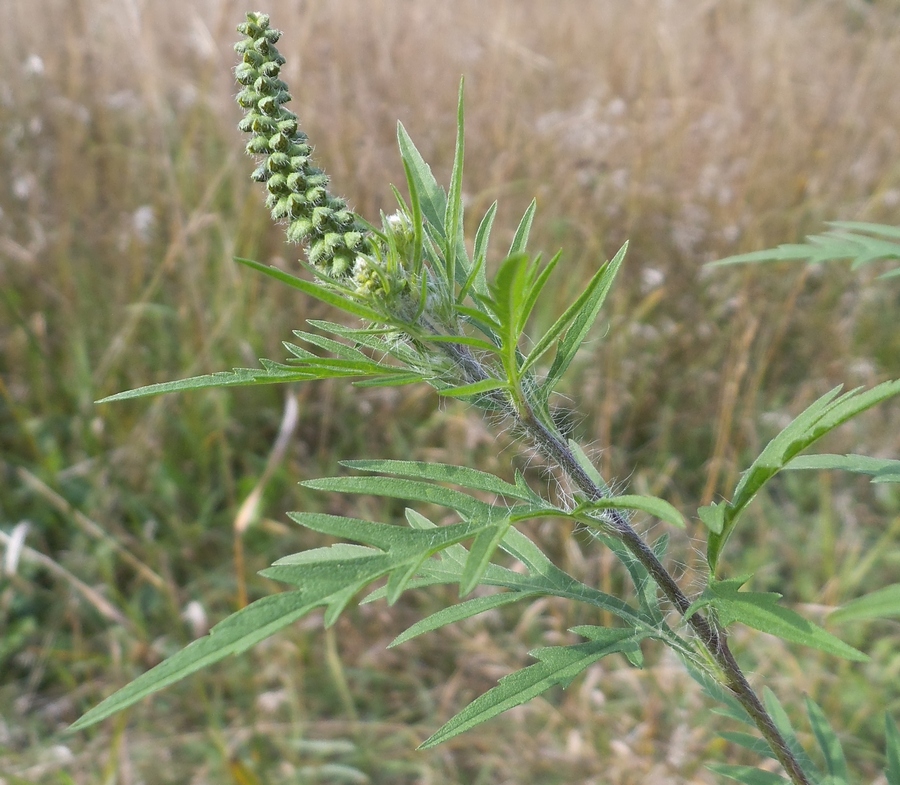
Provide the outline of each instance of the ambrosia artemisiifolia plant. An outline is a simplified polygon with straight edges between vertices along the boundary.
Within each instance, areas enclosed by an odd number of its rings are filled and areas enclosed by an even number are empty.
[[[819,438],[861,412],[899,393],[900,381],[887,382],[867,391],[832,389],[779,433],[742,475],[730,499],[699,509],[698,516],[708,529],[706,586],[690,597],[664,565],[667,535],[648,542],[630,522],[635,511],[683,528],[684,516],[663,498],[612,494],[581,448],[559,431],[551,412],[553,392],[592,327],[623,260],[625,247],[595,272],[580,295],[543,335],[527,339],[524,332],[532,311],[560,258],[529,258],[526,247],[535,208],[533,201],[492,277],[487,277],[489,241],[496,202],[480,221],[470,255],[463,233],[462,178],[464,143],[461,87],[454,163],[448,192],[440,187],[401,125],[397,136],[408,185],[408,200],[395,190],[399,208],[377,228],[364,221],[328,190],[328,177],[310,162],[311,146],[285,105],[291,97],[279,75],[284,60],[275,46],[280,36],[264,14],[251,13],[239,28],[238,102],[246,113],[239,127],[251,135],[246,151],[260,160],[252,178],[265,184],[274,220],[286,223],[288,240],[306,245],[311,281],[245,259],[240,262],[364,320],[358,328],[310,319],[311,331],[296,331],[297,343],[285,343],[289,360],[141,388],[104,399],[117,400],[187,389],[342,378],[367,386],[428,383],[442,395],[470,402],[539,451],[571,491],[562,502],[536,492],[518,472],[514,484],[472,467],[394,460],[345,461],[344,466],[359,473],[304,483],[312,489],[389,497],[447,507],[459,521],[439,526],[413,507],[406,509],[406,525],[377,523],[321,513],[291,513],[297,523],[345,542],[284,557],[263,573],[293,588],[250,604],[219,623],[212,632],[129,684],[83,716],[73,727],[85,728],[197,670],[247,648],[317,608],[325,608],[325,625],[331,625],[351,600],[374,582],[387,579],[366,598],[394,602],[407,588],[458,583],[461,601],[416,623],[392,644],[504,605],[552,595],[588,605],[617,619],[613,626],[583,625],[572,630],[583,642],[534,650],[536,662],[506,677],[433,734],[422,746],[431,747],[571,679],[600,658],[621,652],[635,668],[643,665],[641,643],[652,639],[670,647],[727,715],[756,729],[763,739],[739,732],[727,737],[757,752],[764,746],[783,768],[782,774],[741,766],[711,763],[711,769],[742,783],[850,783],[839,740],[817,705],[807,700],[808,718],[821,751],[821,766],[803,749],[781,705],[768,690],[762,700],[749,684],[728,645],[728,628],[736,622],[855,661],[868,657],[778,602],[781,595],[740,590],[750,577],[720,577],[720,556],[746,508],[764,484],[785,468],[840,468],[866,473],[883,482],[900,482],[900,462],[853,456],[799,456]],[[617,597],[586,584],[556,566],[516,525],[534,518],[554,518],[586,529],[618,558],[633,588]],[[898,612],[898,585],[840,609],[845,618]],[[887,717],[887,781],[900,785],[900,733]],[[480,585],[495,590],[467,598]]]

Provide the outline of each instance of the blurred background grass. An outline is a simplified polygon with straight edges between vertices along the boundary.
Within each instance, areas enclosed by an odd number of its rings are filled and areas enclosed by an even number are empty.
[[[350,502],[301,490],[296,480],[334,472],[343,457],[409,457],[467,463],[508,475],[516,453],[472,414],[421,389],[360,391],[337,385],[207,392],[99,407],[92,401],[121,389],[283,357],[280,341],[326,310],[233,264],[235,254],[289,267],[297,254],[268,219],[236,126],[231,44],[245,8],[230,0],[144,3],[107,0],[8,0],[0,40],[0,425],[0,530],[7,544],[24,535],[25,551],[0,574],[0,781],[11,783],[286,783],[713,782],[704,759],[742,756],[715,739],[703,699],[664,652],[651,652],[647,671],[605,661],[575,683],[426,755],[413,748],[453,712],[526,660],[527,649],[561,639],[583,610],[544,601],[522,613],[497,614],[385,651],[392,636],[454,595],[412,593],[389,611],[378,603],[353,610],[327,635],[318,616],[91,731],[70,738],[62,732],[85,708],[191,640],[244,601],[277,589],[254,573],[280,556],[318,543],[286,521],[286,509],[349,509]],[[297,112],[338,192],[370,220],[393,208],[388,183],[404,183],[394,136],[400,118],[442,182],[449,176],[457,79],[467,77],[467,204],[473,224],[495,198],[501,200],[494,247],[504,247],[531,197],[539,199],[532,248],[565,251],[562,271],[535,321],[547,325],[600,263],[630,239],[628,261],[596,335],[565,383],[574,434],[592,447],[606,475],[686,508],[727,493],[738,472],[785,420],[835,384],[868,385],[900,375],[900,288],[838,266],[704,269],[712,258],[797,240],[833,218],[896,222],[900,199],[900,4],[886,0],[759,0],[607,3],[566,0],[309,2],[269,0]],[[811,615],[897,578],[900,561],[900,500],[896,490],[838,476],[788,476],[758,501],[726,568],[732,574],[756,570],[755,588],[780,591]],[[751,634],[736,641],[751,672],[795,706],[804,691],[826,706],[861,773],[874,775],[883,711],[900,709],[900,626],[883,622],[838,630],[874,655],[872,665],[850,665]],[[892,403],[840,431],[823,449],[898,457],[900,410]],[[611,589],[619,582],[606,554],[553,525],[534,529],[566,568]],[[288,450],[269,461],[289,395],[300,404]],[[672,545],[689,581],[701,541],[684,537]],[[362,499],[353,512],[389,519],[399,509]],[[259,508],[242,507],[256,489]]]

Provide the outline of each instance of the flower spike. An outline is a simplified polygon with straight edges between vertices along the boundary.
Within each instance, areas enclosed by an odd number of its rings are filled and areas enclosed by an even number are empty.
[[[328,176],[310,162],[311,149],[308,138],[299,128],[297,116],[283,105],[292,99],[286,83],[278,77],[285,60],[276,47],[282,32],[270,27],[269,16],[259,13],[247,13],[247,21],[238,26],[238,31],[246,37],[234,46],[243,59],[235,70],[236,81],[243,87],[235,100],[246,112],[238,128],[252,136],[245,147],[249,155],[263,157],[252,176],[254,180],[265,183],[268,193],[266,204],[275,220],[288,223],[286,233],[289,241],[306,245],[309,263],[332,278],[351,277],[356,259],[372,250],[367,226],[347,207],[345,200],[328,192]]]

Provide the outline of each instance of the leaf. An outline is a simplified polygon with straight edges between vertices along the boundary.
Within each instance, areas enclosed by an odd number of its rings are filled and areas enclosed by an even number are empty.
[[[791,785],[787,779],[777,774],[748,766],[728,764],[711,764],[706,767],[714,772],[747,785]]]
[[[900,460],[882,459],[861,455],[849,454],[845,455],[817,454],[799,456],[791,461],[785,468],[792,470],[842,470],[872,476],[872,483],[883,482],[900,482]]]
[[[885,776],[889,785],[900,785],[900,732],[890,715],[885,714],[886,750],[887,765],[885,771]]]
[[[443,227],[446,240],[446,249],[445,262],[448,288],[452,288],[457,279],[461,275],[460,285],[465,285],[468,277],[468,265],[465,256],[465,247],[463,239],[463,218],[462,185],[464,157],[464,79],[460,79],[457,113],[457,132],[453,166]],[[461,262],[457,271],[457,261]]]
[[[839,740],[822,710],[817,704],[807,697],[806,702],[807,713],[810,719],[812,728],[824,757],[827,771],[835,780],[835,785],[839,783],[849,784],[849,775],[846,760]]]
[[[490,234],[496,214],[498,203],[494,201],[485,214],[480,223],[475,235],[473,263],[470,273],[470,278],[459,293],[458,300],[460,304],[470,288],[479,294],[485,296],[488,292],[488,288],[486,275],[488,247]]]
[[[900,583],[890,585],[871,593],[855,599],[834,611],[829,616],[829,621],[836,622],[854,621],[863,619],[886,618],[900,616]]]
[[[294,369],[284,366],[263,370],[242,368],[179,380],[154,384],[114,394],[100,399],[96,403],[105,403],[175,392],[202,389],[307,381],[316,378],[310,371]]]
[[[534,500],[534,494],[528,490],[504,481],[490,473],[466,467],[439,463],[374,459],[372,460],[360,460],[340,461],[341,465],[357,470],[392,474],[453,484],[473,490],[485,491],[529,502]]]
[[[383,322],[385,318],[384,314],[370,308],[347,296],[319,283],[301,279],[275,267],[267,266],[255,261],[235,256],[235,261],[275,279],[339,309],[364,319]]]
[[[855,661],[869,661],[867,656],[788,608],[778,605],[781,594],[743,591],[738,590],[747,578],[737,578],[723,581],[711,581],[701,598],[702,603],[711,605],[717,609],[722,624],[727,626],[736,621],[763,632],[774,635],[788,641],[816,648],[834,655]]]
[[[808,243],[779,245],[777,248],[731,256],[713,263],[712,266],[717,266],[751,262],[765,262],[803,260],[814,262],[825,262],[843,259],[852,259],[854,268],[877,259],[896,259],[900,257],[900,228],[882,224],[859,222],[838,222],[828,222],[833,230],[820,235],[807,236]],[[897,274],[896,269],[887,275]]]
[[[536,210],[536,199],[533,199],[526,210],[519,224],[508,252],[508,256],[512,256],[525,253],[528,239],[533,220]]]
[[[539,596],[537,592],[505,592],[487,596],[479,597],[455,604],[434,613],[416,623],[399,635],[388,646],[394,647],[422,634],[432,631],[444,626],[473,617],[484,612],[525,599],[529,599]]]
[[[448,740],[488,720],[509,709],[522,704],[560,683],[569,683],[575,676],[595,662],[607,655],[634,647],[640,639],[633,630],[609,629],[606,636],[589,642],[563,647],[547,647],[530,652],[539,662],[502,678],[498,685],[474,701],[422,744],[419,749],[428,749]]]
[[[709,505],[700,507],[698,513],[702,523],[714,534],[718,535],[722,533],[724,528],[724,518],[727,507],[725,504],[714,503]]]
[[[516,350],[521,333],[519,317],[526,294],[526,289],[528,282],[528,257],[522,254],[506,257],[501,264],[494,279],[489,285],[491,296],[490,305],[499,324],[498,331],[500,341],[501,357],[510,382],[514,383],[519,374]]]
[[[866,391],[852,390],[838,397],[841,387],[836,387],[818,399],[773,438],[749,468],[743,473],[730,502],[721,505],[722,527],[720,534],[711,530],[707,545],[707,560],[712,574],[715,575],[719,558],[741,515],[765,483],[783,469],[803,451],[832,430],[866,410],[900,393],[900,379],[882,383]],[[714,523],[719,519],[711,518]]]
[[[595,321],[598,314],[624,259],[628,245],[626,242],[611,261],[601,267],[595,274],[582,294],[559,318],[549,330],[536,344],[522,365],[523,372],[561,336],[553,362],[542,387],[546,397],[552,391],[567,369]]]
[[[490,378],[468,384],[443,388],[439,390],[440,395],[447,397],[462,398],[472,396],[479,396],[485,393],[500,389],[508,388],[508,383],[499,379]]]
[[[541,256],[537,257],[529,268],[526,289],[526,298],[519,310],[518,323],[519,333],[523,332],[534,308],[550,276],[561,258],[561,252],[557,252],[545,266],[538,272]]]
[[[509,528],[510,522],[508,518],[497,522],[493,529],[486,529],[477,535],[472,545],[460,579],[460,596],[466,596],[478,586],[496,549]]]
[[[401,499],[408,501],[417,501],[441,505],[472,516],[479,512],[485,514],[490,512],[490,506],[456,490],[444,488],[433,484],[402,479],[382,477],[353,477],[349,476],[308,480],[301,483],[304,487],[325,491],[344,493],[367,494]]]
[[[641,511],[682,529],[686,528],[685,522],[680,512],[670,503],[657,497],[638,495],[623,495],[612,497],[606,497],[595,501],[583,502],[579,505],[578,511],[587,510],[620,509]]]
[[[313,610],[324,602],[334,586],[322,587],[326,593],[318,595],[300,591],[286,592],[265,597],[238,611],[217,624],[206,637],[197,640],[113,694],[85,714],[72,725],[70,730],[81,730],[95,724],[185,677],[230,655],[242,652]]]
[[[774,758],[774,754],[768,743],[763,739],[757,736],[750,734],[741,732],[719,731],[717,735],[726,740],[739,745],[751,751],[761,757]]]
[[[424,161],[402,124],[398,122],[398,143],[408,180],[413,181],[420,200],[422,212],[429,224],[443,235],[444,229],[444,220],[447,202],[447,196],[436,180],[429,165]]]
[[[767,710],[800,767],[811,782],[819,782],[822,778],[821,772],[815,767],[804,748],[800,743],[792,726],[789,718],[783,707],[771,689],[763,687],[763,701]]]

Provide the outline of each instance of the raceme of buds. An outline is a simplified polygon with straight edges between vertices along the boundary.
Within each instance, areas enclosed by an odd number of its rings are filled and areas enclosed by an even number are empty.
[[[342,198],[329,194],[327,175],[310,162],[311,149],[306,134],[299,129],[297,116],[283,106],[291,97],[286,84],[278,77],[285,60],[274,45],[282,34],[269,26],[269,16],[258,13],[247,13],[247,20],[236,29],[247,38],[235,44],[235,49],[243,58],[235,70],[236,81],[242,86],[236,100],[246,113],[238,128],[252,135],[246,146],[248,154],[261,157],[261,163],[253,173],[253,180],[265,183],[268,191],[266,203],[276,221],[286,221],[288,241],[306,244],[309,261],[314,267],[334,278],[353,277],[356,259],[372,250],[367,229]]]

